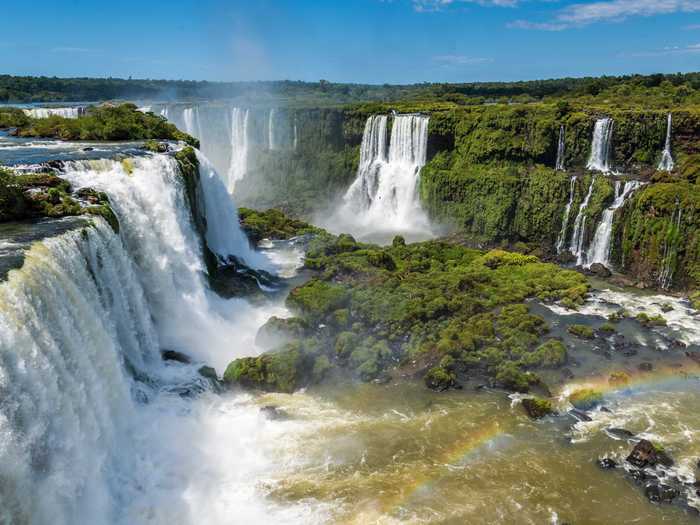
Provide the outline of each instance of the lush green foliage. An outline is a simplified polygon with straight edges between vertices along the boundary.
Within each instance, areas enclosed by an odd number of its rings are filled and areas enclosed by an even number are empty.
[[[580,274],[540,262],[536,257],[497,250],[486,253],[439,241],[407,245],[399,238],[388,248],[358,243],[348,236],[334,237],[324,233],[317,236],[309,245],[306,266],[318,272],[318,276],[290,293],[286,304],[302,319],[295,326],[295,337],[310,362],[321,361],[337,370],[345,370],[365,381],[386,378],[392,374],[422,376],[429,387],[439,390],[455,386],[459,378],[482,375],[509,389],[525,391],[539,380],[531,370],[560,366],[567,361],[566,347],[558,340],[541,341],[548,328],[543,318],[531,314],[523,301],[531,296],[547,302],[568,296],[579,298],[587,292],[587,284]],[[305,327],[303,336],[297,335],[300,326]]]
[[[86,114],[74,119],[64,118],[56,115],[45,118],[19,118],[16,109],[0,109],[0,127],[16,127],[15,134],[22,137],[45,137],[66,140],[83,140],[112,141],[154,139],[171,140],[181,140],[197,148],[200,142],[181,131],[161,117],[152,114],[139,112],[134,104],[122,104],[117,106],[109,105],[88,108]]]
[[[239,208],[239,218],[242,227],[249,238],[254,244],[265,238],[275,240],[289,239],[293,237],[310,233],[319,233],[319,229],[306,222],[289,217],[280,211],[275,209],[271,209],[264,211],[258,211],[247,208]]]

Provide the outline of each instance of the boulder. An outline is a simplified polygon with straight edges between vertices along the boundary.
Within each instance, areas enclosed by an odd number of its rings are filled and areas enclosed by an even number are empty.
[[[634,433],[631,432],[625,429],[621,428],[610,427],[605,429],[605,432],[614,437],[620,439],[629,439],[634,437]]]
[[[605,457],[598,460],[598,465],[601,469],[606,470],[613,469],[617,467],[617,463],[614,459],[606,457]]]
[[[289,414],[285,411],[274,405],[269,405],[261,407],[260,411],[267,419],[281,421],[290,419]]]
[[[660,446],[654,444],[648,440],[642,439],[637,443],[632,451],[626,459],[630,463],[640,469],[649,466],[654,466],[658,464],[665,466],[672,466],[674,462]]]
[[[610,270],[607,267],[600,263],[593,263],[588,270],[591,274],[597,277],[602,278],[609,278],[612,274]]]
[[[540,398],[526,398],[522,400],[522,405],[530,419],[539,419],[554,413],[553,407],[551,401]]]
[[[162,359],[166,361],[174,361],[182,363],[187,364],[191,363],[191,358],[183,353],[177,351],[166,349],[162,349],[161,352]]]
[[[679,495],[679,491],[675,488],[664,484],[651,482],[645,488],[645,494],[648,499],[653,502],[664,503],[670,503]]]

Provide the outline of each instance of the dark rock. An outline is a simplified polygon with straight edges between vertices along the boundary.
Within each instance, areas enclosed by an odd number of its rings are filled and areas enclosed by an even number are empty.
[[[586,413],[580,410],[576,409],[571,409],[568,413],[578,420],[581,421],[587,422],[593,420]]]
[[[82,151],[89,152],[89,151],[93,151],[95,149],[92,147],[86,147],[82,149]]]
[[[679,495],[679,491],[671,486],[663,484],[651,483],[645,487],[645,494],[648,499],[653,502],[670,503]]]
[[[598,263],[593,263],[588,270],[589,273],[597,277],[604,278],[609,278],[612,274],[610,270],[602,264]]]
[[[161,355],[163,360],[181,362],[179,363],[187,364],[191,363],[190,357],[180,352],[172,350],[165,349],[161,351]]]
[[[621,428],[610,427],[605,429],[606,433],[614,437],[621,439],[629,439],[634,437],[634,433],[631,432],[625,429]]]
[[[276,406],[272,405],[268,405],[261,408],[260,412],[268,418],[268,419],[281,421],[290,419],[289,414],[285,411]]]
[[[643,468],[647,466],[655,466],[656,464],[660,464],[664,466],[671,466],[675,462],[660,447],[656,446],[651,442],[643,439],[637,443],[632,451],[626,460],[633,465],[639,468]]]
[[[522,405],[530,419],[539,419],[553,413],[553,407],[551,401],[545,399],[535,398],[526,398],[522,400]]]
[[[203,366],[198,369],[198,373],[203,377],[218,382],[218,376],[216,371],[213,367],[207,366]]]
[[[700,364],[700,352],[694,351],[692,352],[686,352],[685,355],[692,360],[699,364]]]
[[[603,412],[608,413],[612,413],[612,412],[608,407],[602,406],[601,408],[600,406],[600,411]]]
[[[573,378],[575,377],[572,371],[568,368],[565,368],[561,370],[562,377],[568,380],[574,379]]]
[[[640,371],[649,372],[653,370],[653,364],[650,362],[643,362],[638,365],[638,368]]]
[[[633,480],[637,483],[642,483],[651,479],[655,480],[657,479],[654,475],[647,472],[642,469],[637,469],[639,470],[634,470],[630,472]]]
[[[598,466],[602,469],[606,470],[613,469],[617,467],[617,463],[614,459],[606,457],[605,458],[599,459],[598,462]]]
[[[687,347],[686,343],[683,342],[679,340],[673,340],[671,344],[674,348],[684,349]]]

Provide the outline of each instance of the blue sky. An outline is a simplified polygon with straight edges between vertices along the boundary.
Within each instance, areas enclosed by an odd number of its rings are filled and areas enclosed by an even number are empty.
[[[79,0],[33,0],[2,3],[3,30],[0,34],[0,73],[14,74],[219,80],[286,79],[315,81],[322,78],[337,82],[406,83],[429,81],[457,82],[528,79],[609,74],[700,71],[700,0],[609,0],[605,1],[525,0],[174,0],[122,0],[118,2]]]

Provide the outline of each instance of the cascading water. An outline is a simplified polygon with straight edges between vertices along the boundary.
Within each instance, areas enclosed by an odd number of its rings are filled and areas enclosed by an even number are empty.
[[[610,267],[609,257],[610,255],[612,228],[615,211],[622,207],[634,191],[640,187],[642,183],[638,181],[629,181],[625,182],[624,187],[620,181],[615,181],[615,199],[611,206],[604,210],[601,220],[597,227],[593,238],[587,252],[587,266],[589,267],[595,263],[602,264],[607,267]]]
[[[184,127],[185,132],[195,137],[200,138],[202,137],[202,129],[200,123],[199,114],[199,110],[197,106],[193,106],[184,109],[183,113]]]
[[[276,118],[276,112],[275,108],[269,109],[268,124],[268,150],[277,150],[276,135],[276,130],[275,126]]]
[[[228,192],[233,193],[235,187],[235,183],[243,179],[247,171],[248,167],[249,131],[248,129],[250,112],[246,109],[234,108],[231,115],[231,158],[228,171],[227,182]]]
[[[662,157],[657,169],[660,171],[665,171],[669,172],[673,170],[675,165],[672,155],[671,150],[672,117],[670,112],[667,117],[667,128],[664,149],[662,153]]]
[[[609,118],[603,118],[597,120],[595,124],[590,155],[587,165],[588,169],[606,173],[610,172],[609,161],[611,149],[614,121]]]
[[[572,207],[575,194],[576,176],[572,176],[570,180],[570,184],[569,199],[565,208],[562,223],[562,227],[559,234],[556,245],[556,250],[557,254],[561,254],[563,250],[566,239],[566,235],[570,216],[571,207]]]
[[[561,125],[560,128],[558,141],[557,152],[555,167],[556,171],[565,171],[564,154],[565,156],[565,130],[564,125]]]
[[[574,228],[569,249],[572,254],[577,257],[577,265],[583,265],[583,255],[584,257],[583,244],[585,231],[586,219],[587,218],[585,212],[591,198],[596,178],[593,176],[586,195],[580,206],[574,222]]]
[[[77,106],[76,107],[56,108],[32,108],[23,110],[26,115],[33,118],[47,118],[51,116],[57,116],[74,119],[84,114],[86,108]]]
[[[675,245],[680,235],[681,222],[683,209],[679,200],[677,197],[674,211],[671,217],[671,224],[664,240],[662,259],[662,266],[661,271],[658,277],[658,282],[661,288],[665,290],[669,289],[673,281],[677,252],[677,248]]]
[[[386,140],[388,120],[386,116],[372,116],[367,121],[362,143],[360,164],[357,177],[346,193],[342,212],[349,220],[350,226],[355,225],[366,231],[429,231],[428,220],[421,208],[417,193],[420,170],[426,161],[427,145],[427,134],[429,117],[418,115],[396,115],[393,119],[392,129],[388,152],[386,148]]]
[[[119,509],[115,507],[114,494],[120,492],[123,478],[136,465],[127,465],[119,454],[119,448],[131,448],[126,424],[133,419],[134,405],[130,391],[135,386],[127,376],[124,362],[142,374],[159,360],[157,338],[137,274],[119,239],[100,218],[93,227],[70,232],[34,245],[26,255],[23,267],[12,272],[0,287],[0,387],[3,401],[0,407],[0,480],[0,523],[113,523]]]

